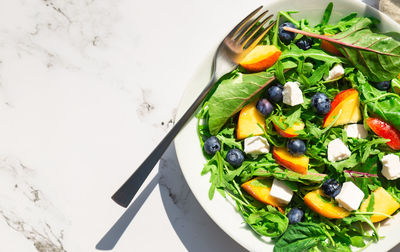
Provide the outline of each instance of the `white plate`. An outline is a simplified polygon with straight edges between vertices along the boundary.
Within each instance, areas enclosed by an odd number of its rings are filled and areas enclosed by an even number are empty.
[[[193,193],[201,205],[216,224],[242,246],[251,251],[272,251],[273,244],[269,243],[269,239],[263,240],[248,228],[241,216],[237,211],[232,201],[223,198],[219,193],[215,193],[214,199],[210,201],[208,197],[209,183],[209,175],[201,176],[200,173],[206,160],[203,156],[196,130],[196,119],[192,118],[178,136],[175,141],[176,150],[178,158],[182,171],[187,182]],[[307,18],[313,24],[319,23],[323,14],[324,9],[330,1],[324,0],[281,0],[279,1],[269,1],[265,3],[265,7],[275,14],[281,10],[297,10],[300,12],[294,16],[298,19]],[[400,26],[388,17],[375,9],[355,0],[352,1],[344,0],[333,1],[334,5],[331,22],[335,22],[344,16],[352,12],[357,12],[361,16],[373,16],[379,18],[382,22],[379,28],[383,32],[395,31],[400,32]],[[214,52],[213,50],[203,63],[199,67],[197,73],[187,87],[177,113],[177,118],[181,117],[182,115],[209,80],[212,56]],[[366,251],[386,251],[393,247],[400,242],[400,216],[387,222],[380,230],[380,234],[387,237],[376,244],[372,244]]]

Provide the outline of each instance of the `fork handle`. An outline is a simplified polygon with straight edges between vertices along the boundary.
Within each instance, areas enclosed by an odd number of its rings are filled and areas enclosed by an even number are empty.
[[[152,152],[127,180],[114,194],[112,198],[116,203],[126,208],[130,203],[141,186],[170,144],[182,128],[191,117],[207,95],[211,90],[215,81],[214,74],[210,81],[204,89],[193,103],[162,140]]]

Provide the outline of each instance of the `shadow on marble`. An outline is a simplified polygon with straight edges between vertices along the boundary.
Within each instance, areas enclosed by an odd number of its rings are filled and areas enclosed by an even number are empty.
[[[134,201],[131,204],[124,213],[118,220],[96,245],[96,249],[101,250],[112,250],[115,246],[122,235],[125,231],[144,203],[154,189],[158,183],[161,174],[157,174]]]
[[[191,252],[214,251],[247,251],[231,238],[215,224],[203,209],[195,198],[184,178],[179,165],[176,154],[174,144],[171,145],[161,159],[159,167],[159,174],[161,175],[159,183],[160,192],[164,207],[168,217],[176,233],[187,250]]]

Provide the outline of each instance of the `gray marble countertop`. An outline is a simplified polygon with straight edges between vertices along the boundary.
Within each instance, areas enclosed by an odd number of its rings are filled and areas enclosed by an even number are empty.
[[[2,236],[2,251],[91,251],[102,250],[125,251],[246,251],[222,231],[207,215],[193,196],[181,173],[173,143],[169,148],[132,203],[126,210],[111,202],[110,196],[143,160],[173,125],[176,110],[185,85],[218,39],[237,22],[237,18],[245,15],[263,1],[253,0],[188,1],[180,0],[163,1],[93,0],[42,0],[34,1],[17,0],[13,1],[0,1],[0,166],[0,232]],[[378,0],[367,0],[368,4],[378,7]]]

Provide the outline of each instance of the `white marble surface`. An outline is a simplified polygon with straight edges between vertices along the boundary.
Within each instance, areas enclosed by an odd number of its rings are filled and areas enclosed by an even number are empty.
[[[245,251],[212,222],[194,198],[181,174],[173,145],[169,148],[128,209],[123,209],[112,202],[110,196],[141,162],[173,124],[173,118],[185,85],[207,53],[239,19],[264,2],[259,0],[243,1],[235,0],[205,1],[183,0],[158,1],[118,0],[0,0],[0,230],[2,251],[90,251],[101,250],[126,251]],[[376,6],[377,1],[369,1]]]

